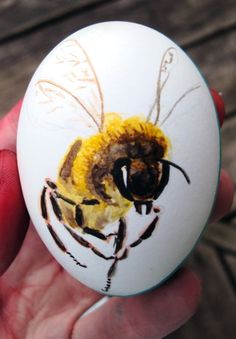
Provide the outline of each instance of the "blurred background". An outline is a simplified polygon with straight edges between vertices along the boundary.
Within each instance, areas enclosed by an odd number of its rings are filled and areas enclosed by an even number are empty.
[[[210,87],[222,92],[226,105],[226,119],[222,132],[222,139],[223,167],[227,168],[236,182],[236,49],[236,0],[230,0],[73,0],[69,1],[63,0],[0,0],[0,116],[4,115],[18,99],[23,96],[30,78],[38,65],[44,57],[54,46],[68,35],[85,26],[102,21],[117,20],[131,21],[147,25],[158,30],[168,36],[183,48],[200,68]],[[209,226],[196,249],[189,259],[187,264],[200,275],[203,285],[203,298],[197,314],[184,326],[174,333],[168,336],[169,339],[231,339],[236,338],[236,198],[232,211],[220,222]]]

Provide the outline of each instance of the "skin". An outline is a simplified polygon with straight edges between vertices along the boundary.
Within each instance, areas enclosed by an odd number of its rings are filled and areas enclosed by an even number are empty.
[[[106,339],[110,338],[143,339],[154,339],[163,338],[186,322],[195,312],[200,299],[201,285],[197,276],[191,271],[183,269],[162,286],[150,292],[139,296],[126,298],[113,297],[101,307],[88,315],[81,318],[82,314],[97,301],[102,298],[101,294],[91,290],[69,276],[53,258],[37,235],[29,220],[22,196],[17,170],[15,148],[17,124],[21,101],[0,121],[0,243],[0,337],[7,339],[47,339],[88,339],[93,338]],[[218,219],[228,212],[232,203],[233,195],[233,185],[228,173],[222,170],[219,188],[212,220]],[[223,118],[220,98],[216,92],[213,97],[222,122]]]

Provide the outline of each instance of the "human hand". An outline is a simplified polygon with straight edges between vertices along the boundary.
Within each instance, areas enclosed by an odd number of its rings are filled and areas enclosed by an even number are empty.
[[[96,292],[91,290],[69,276],[53,258],[39,238],[31,224],[29,228],[29,220],[21,192],[16,162],[15,147],[17,123],[21,103],[18,103],[0,122],[0,167],[0,272],[2,276],[0,280],[0,338],[8,339],[17,338],[31,339],[58,338],[66,339],[115,338],[137,339],[144,338],[162,338],[179,327],[190,318],[195,311],[200,298],[200,283],[195,274],[187,270],[183,269],[162,286],[152,291],[142,295],[126,298],[114,297],[98,309],[81,319],[81,315],[103,296]],[[219,188],[212,220],[218,219],[228,211],[232,203],[233,191],[233,186],[230,178],[226,172],[222,170]],[[221,102],[217,94],[213,94],[220,116],[223,112]],[[27,230],[27,234],[22,246],[22,243]]]

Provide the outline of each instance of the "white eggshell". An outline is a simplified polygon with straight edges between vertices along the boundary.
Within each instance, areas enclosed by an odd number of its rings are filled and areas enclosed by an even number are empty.
[[[218,122],[213,102],[205,82],[195,65],[175,43],[156,31],[141,25],[124,22],[108,22],[94,25],[81,30],[68,37],[52,50],[37,69],[29,85],[24,100],[19,123],[17,150],[20,176],[25,200],[34,225],[49,250],[59,263],[74,277],[91,288],[106,294],[125,296],[147,291],[166,280],[179,266],[191,251],[199,238],[211,212],[217,188],[220,163],[220,146]],[[169,179],[159,197],[138,193],[132,188],[132,202],[115,186],[112,171],[98,179],[99,174],[88,176],[93,169],[90,150],[87,145],[89,165],[85,172],[87,176],[83,179],[88,183],[84,192],[77,182],[79,193],[72,193],[67,186],[66,191],[59,188],[58,179],[61,174],[61,166],[69,172],[63,177],[66,182],[75,180],[72,176],[72,167],[80,165],[82,151],[78,148],[71,156],[72,160],[65,157],[75,140],[80,140],[82,145],[100,135],[104,143],[104,155],[108,150],[104,136],[106,128],[104,123],[111,112],[122,121],[132,117],[138,117],[144,122],[163,132],[168,143],[168,150],[161,160],[153,178],[153,187],[158,188],[165,171],[169,171]],[[126,180],[134,180],[129,166],[135,171],[144,166],[148,171],[158,165],[158,159],[154,164],[139,152],[135,155],[123,154],[129,148],[122,143],[123,153],[118,151],[104,158],[107,162],[122,157],[129,160],[132,165],[117,165],[126,191],[131,192]],[[82,218],[87,208],[90,212],[86,220],[98,220],[97,208],[102,202],[106,204],[102,213],[114,208],[117,216],[108,222],[101,223],[100,234],[86,234],[84,227],[93,231],[95,226],[76,221],[83,226],[72,227],[76,216],[75,209]],[[116,199],[108,201],[98,191],[95,180],[105,182],[105,193],[110,185],[122,200],[122,204],[129,203],[129,208],[119,216]],[[66,221],[62,205],[73,209],[72,222]],[[85,206],[82,199],[92,199],[96,199],[97,205]],[[110,132],[119,135],[119,125]],[[150,213],[145,213],[147,200],[151,209]],[[138,213],[135,204],[142,210],[142,214]],[[116,140],[114,136],[109,139],[112,144]],[[137,145],[142,138],[136,135]],[[101,166],[101,160],[97,160],[97,167]],[[131,143],[131,137],[127,137],[127,143]],[[76,156],[80,159],[75,165]],[[120,223],[126,227],[119,228]]]

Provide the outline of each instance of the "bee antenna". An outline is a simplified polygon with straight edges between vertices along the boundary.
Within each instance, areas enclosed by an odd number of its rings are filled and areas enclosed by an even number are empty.
[[[189,185],[191,182],[189,177],[185,171],[178,165],[166,159],[159,159],[158,162],[169,164],[171,166],[177,169],[182,173],[186,180]]]

